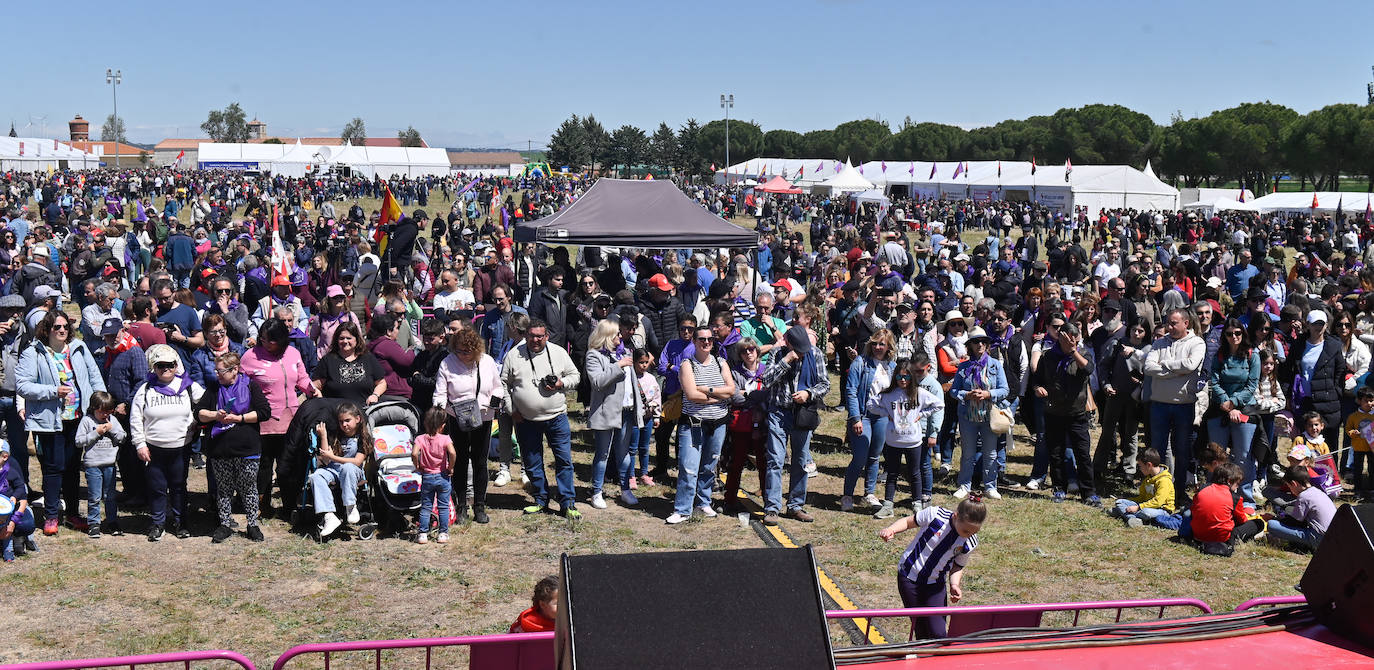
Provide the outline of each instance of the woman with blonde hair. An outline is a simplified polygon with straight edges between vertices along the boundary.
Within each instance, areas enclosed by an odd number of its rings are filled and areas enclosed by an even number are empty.
[[[879,412],[878,397],[892,386],[891,379],[895,356],[895,342],[890,330],[883,328],[873,333],[865,344],[862,354],[848,368],[844,397],[852,456],[845,474],[841,508],[845,511],[853,510],[853,491],[861,474],[865,480],[865,502],[872,507],[877,507],[882,503],[876,496],[879,461],[885,441],[888,419]]]
[[[486,506],[486,493],[488,481],[487,458],[492,422],[505,395],[497,362],[484,351],[484,342],[478,333],[470,328],[464,328],[448,337],[448,348],[450,353],[441,363],[436,378],[433,406],[445,410],[448,415],[449,434],[458,458],[452,473],[452,489],[459,497],[456,524],[463,524],[467,520],[466,493],[468,489],[468,465],[471,469],[473,496],[472,520],[482,525],[489,522]]]
[[[590,382],[590,399],[587,424],[593,433],[595,448],[592,472],[592,507],[603,510],[606,506],[602,491],[608,460],[613,456],[622,504],[634,506],[638,501],[628,485],[631,472],[629,454],[623,447],[622,435],[624,423],[623,413],[626,395],[634,388],[631,373],[633,359],[622,340],[619,322],[611,319],[600,320],[590,337],[586,356],[585,373]]]

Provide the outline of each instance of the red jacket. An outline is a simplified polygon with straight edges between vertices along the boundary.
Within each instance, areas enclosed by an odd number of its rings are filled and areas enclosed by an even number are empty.
[[[1246,521],[1242,498],[1233,495],[1231,489],[1223,484],[1212,484],[1199,491],[1193,499],[1191,527],[1196,540],[1203,542],[1228,542],[1235,526]]]
[[[533,607],[522,611],[517,619],[509,628],[508,633],[527,633],[551,631],[555,630],[556,624],[554,620],[547,617]]]

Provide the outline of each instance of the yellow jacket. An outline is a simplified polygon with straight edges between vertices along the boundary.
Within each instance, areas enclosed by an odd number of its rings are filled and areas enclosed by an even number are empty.
[[[1171,514],[1176,511],[1175,494],[1171,476],[1166,466],[1161,466],[1157,474],[1142,481],[1138,495],[1133,501],[1142,508],[1160,508]]]

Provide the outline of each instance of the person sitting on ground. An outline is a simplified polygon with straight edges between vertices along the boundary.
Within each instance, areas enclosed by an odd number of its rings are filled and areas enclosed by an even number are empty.
[[[1283,488],[1296,499],[1278,515],[1267,513],[1263,515],[1270,540],[1276,542],[1288,542],[1313,549],[1319,545],[1336,512],[1335,504],[1323,491],[1312,485],[1307,466],[1293,465],[1288,468],[1283,477]]]
[[[1123,518],[1128,526],[1137,528],[1153,521],[1161,516],[1173,514],[1176,508],[1172,477],[1157,450],[1147,447],[1139,451],[1136,461],[1142,478],[1137,497],[1129,499],[1118,499],[1113,507],[1107,512],[1112,516]]]
[[[557,604],[562,582],[557,575],[549,575],[540,580],[536,585],[533,594],[531,607],[521,612],[509,628],[508,633],[526,633],[554,631],[556,626]]]
[[[337,482],[345,511],[348,524],[357,524],[361,519],[357,506],[357,490],[364,473],[362,467],[373,446],[372,434],[362,409],[352,401],[339,404],[335,414],[335,430],[330,431],[322,421],[315,426],[320,446],[317,453],[318,467],[309,477],[316,514],[320,517],[319,527],[321,537],[329,537],[342,523],[336,514],[336,507],[330,485]]]
[[[33,535],[35,531],[34,517],[28,501],[28,489],[19,467],[10,461],[11,451],[8,441],[0,440],[0,496],[7,500],[12,510],[0,525],[0,554],[5,562],[12,562],[16,557],[25,553],[39,551]]]
[[[1236,543],[1250,540],[1264,527],[1260,519],[1250,519],[1239,495],[1239,486],[1244,476],[1240,466],[1226,461],[1213,469],[1209,480],[1210,485],[1200,490],[1194,498],[1191,508],[1191,522],[1183,527],[1190,529],[1192,539],[1199,543],[1204,553],[1215,555],[1230,556]]]

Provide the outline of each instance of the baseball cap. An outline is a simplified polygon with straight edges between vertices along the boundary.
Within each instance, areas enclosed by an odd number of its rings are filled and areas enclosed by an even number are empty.
[[[117,317],[111,317],[104,320],[100,332],[100,336],[105,336],[117,334],[123,327],[123,323],[121,319]]]
[[[33,298],[35,303],[51,298],[57,298],[61,296],[61,292],[53,287],[46,285],[40,285],[33,290]]]
[[[665,292],[671,291],[673,287],[664,274],[660,273],[651,276],[648,280],[648,284],[652,287]]]
[[[270,284],[272,287],[281,286],[291,286],[292,284],[290,277],[284,274],[275,274],[272,279]]]
[[[147,351],[146,356],[148,365],[151,368],[161,363],[180,363],[180,359],[177,353],[170,345],[162,344],[153,344]]]
[[[1328,315],[1322,310],[1313,310],[1309,312],[1306,319],[1307,323],[1311,324],[1320,322],[1324,323],[1328,321]]]
[[[329,286],[326,292],[326,297],[332,298],[333,297],[341,297],[345,296],[345,293],[341,286],[336,284]]]

